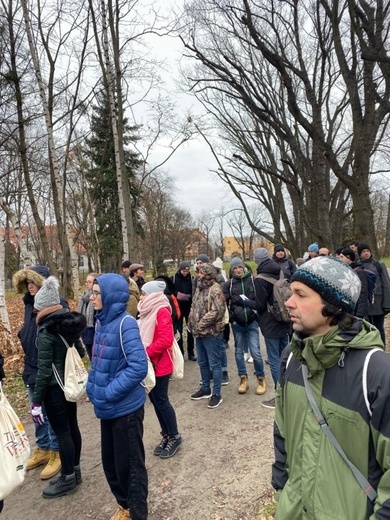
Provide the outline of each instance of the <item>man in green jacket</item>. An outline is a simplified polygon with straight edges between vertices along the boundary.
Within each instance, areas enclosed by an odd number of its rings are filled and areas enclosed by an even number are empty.
[[[304,263],[291,278],[292,297],[285,303],[289,311],[294,331],[291,343],[283,353],[276,399],[276,409],[274,437],[275,453],[272,475],[272,484],[276,491],[277,508],[275,520],[369,520],[390,518],[390,358],[384,351],[379,331],[366,321],[352,316],[360,291],[360,282],[355,272],[340,260],[327,257],[318,257]],[[307,380],[318,407],[331,431],[346,455],[375,491],[370,499],[319,423],[308,400],[303,378],[303,365],[308,369]]]

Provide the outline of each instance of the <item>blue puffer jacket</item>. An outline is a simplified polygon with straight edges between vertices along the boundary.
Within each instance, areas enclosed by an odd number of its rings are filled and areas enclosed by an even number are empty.
[[[128,285],[124,277],[116,274],[104,274],[97,278],[102,298],[103,309],[96,314],[97,324],[93,347],[92,364],[87,385],[87,393],[94,406],[96,416],[101,419],[112,419],[124,416],[135,411],[145,404],[145,390],[140,384],[147,374],[147,361],[145,349],[141,340],[137,323],[126,311],[127,302],[129,297]],[[121,321],[126,316],[121,326],[122,332],[123,348],[126,354],[125,358],[121,347],[119,330]]]

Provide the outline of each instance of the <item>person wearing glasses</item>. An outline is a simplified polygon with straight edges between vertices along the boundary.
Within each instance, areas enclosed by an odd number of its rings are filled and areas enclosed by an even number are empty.
[[[87,321],[87,325],[84,331],[82,332],[81,337],[86,348],[87,353],[90,360],[92,359],[92,347],[94,338],[95,326],[95,312],[91,302],[90,298],[92,291],[92,287],[94,279],[98,276],[96,273],[90,273],[87,277],[85,283],[86,289],[79,299],[78,306],[78,312],[84,315]]]
[[[87,394],[94,407],[95,416],[100,419],[101,431],[101,452],[103,468],[108,483],[118,505],[117,509],[111,519],[119,519],[146,520],[148,515],[147,501],[148,489],[148,478],[145,463],[145,453],[143,441],[143,430],[145,391],[141,384],[147,373],[148,366],[145,348],[141,340],[138,325],[135,319],[125,311],[129,297],[128,283],[122,275],[110,273],[101,275],[94,280],[91,296],[91,301],[96,314],[97,323],[95,333],[91,367],[87,385]]]

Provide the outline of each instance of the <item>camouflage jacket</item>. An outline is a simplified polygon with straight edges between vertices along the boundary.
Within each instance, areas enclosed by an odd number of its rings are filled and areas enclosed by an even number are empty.
[[[189,319],[189,327],[194,337],[218,336],[222,333],[224,326],[222,321],[224,317],[226,306],[225,299],[220,285],[214,281],[208,281],[204,280],[201,282],[198,281],[197,288],[194,294]]]

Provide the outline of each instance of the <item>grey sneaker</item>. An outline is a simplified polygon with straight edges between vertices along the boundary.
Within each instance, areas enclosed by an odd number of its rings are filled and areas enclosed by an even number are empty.
[[[275,409],[275,398],[269,399],[271,400],[261,402],[261,406],[265,408],[271,409]]]
[[[198,391],[191,395],[191,399],[194,400],[198,400],[211,397],[211,390],[203,390],[201,387]]]
[[[179,448],[182,443],[182,438],[179,434],[178,436],[174,436],[168,437],[168,439],[164,449],[162,450],[160,454],[160,458],[169,458],[175,455]]]
[[[209,401],[208,408],[215,408],[219,406],[223,401],[222,396],[220,395],[212,395]]]
[[[166,446],[169,438],[167,434],[164,434],[163,436],[162,434],[162,438],[160,442],[155,448],[153,452],[154,455],[159,456]]]

